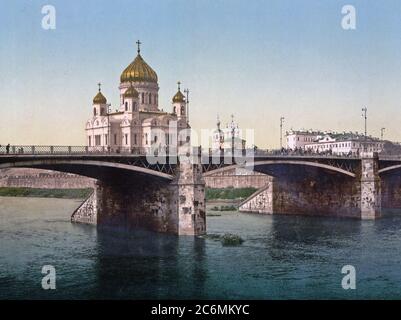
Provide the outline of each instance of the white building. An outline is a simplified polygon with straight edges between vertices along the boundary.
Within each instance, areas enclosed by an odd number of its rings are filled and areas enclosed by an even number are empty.
[[[177,131],[188,128],[186,99],[180,89],[180,83],[178,83],[178,90],[172,99],[172,113],[166,112],[159,109],[159,90],[157,74],[143,59],[140,53],[140,42],[138,41],[138,53],[134,61],[125,68],[120,77],[120,83],[119,87],[120,95],[119,108],[112,112],[106,98],[102,93],[99,85],[99,91],[93,100],[92,115],[86,124],[87,146],[93,149],[138,153],[169,147],[170,153],[173,147],[177,145],[178,136]]]
[[[366,137],[363,135],[358,135],[350,133],[344,133],[342,134],[328,134],[322,137],[318,137],[313,143],[305,144],[303,149],[307,151],[311,151],[317,153],[327,153],[339,155],[358,155],[362,152],[382,152],[384,147],[384,142],[376,138],[370,137]]]
[[[324,135],[325,133],[319,131],[309,130],[291,130],[288,132],[286,132],[286,139],[287,149],[294,150],[302,148],[307,144],[309,144],[315,141],[319,137]]]
[[[287,149],[294,150],[301,150],[317,153],[328,153],[346,155],[351,154],[356,155],[363,151],[372,152],[382,152],[385,144],[385,142],[373,137],[366,137],[357,133],[347,133],[345,132],[341,133],[316,131],[312,130],[300,130],[296,131],[292,130],[286,133],[287,143]]]

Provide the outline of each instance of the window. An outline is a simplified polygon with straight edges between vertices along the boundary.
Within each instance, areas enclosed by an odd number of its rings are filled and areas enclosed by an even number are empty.
[[[114,134],[114,145],[117,145],[117,134]]]
[[[153,94],[149,93],[149,104],[152,104],[152,95]]]
[[[97,115],[96,110],[96,108],[94,108],[93,111],[94,116],[96,116]]]
[[[137,105],[135,101],[133,104],[133,111],[136,111],[137,109]]]
[[[128,111],[128,102],[125,102],[125,111]]]
[[[157,137],[158,138],[156,134],[154,137],[154,143],[158,142],[157,141]]]
[[[183,105],[181,108],[181,115],[185,115],[185,108]]]
[[[148,145],[148,133],[146,133],[145,136],[145,144]]]
[[[105,144],[108,145],[108,134],[106,134],[104,135],[105,139]]]
[[[137,142],[137,134],[134,134],[134,143],[136,146]]]
[[[128,134],[125,134],[125,144],[128,145]]]
[[[174,105],[173,110],[174,115],[176,112],[176,107]]]
[[[95,135],[95,144],[96,146],[100,146],[101,144],[101,135]]]
[[[145,102],[144,92],[143,94],[142,92],[141,99],[143,105]]]

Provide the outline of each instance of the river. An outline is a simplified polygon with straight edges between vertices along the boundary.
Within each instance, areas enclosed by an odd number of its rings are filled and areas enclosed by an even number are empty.
[[[0,299],[247,299],[378,299],[401,298],[401,211],[386,212],[382,219],[375,221],[366,221],[332,218],[289,216],[276,216],[222,212],[220,216],[207,216],[207,228],[209,234],[223,234],[229,232],[240,235],[245,241],[240,247],[224,247],[219,240],[205,238],[179,237],[142,231],[98,230],[91,226],[70,223],[70,214],[80,203],[76,200],[29,198],[5,198],[0,198]],[[356,269],[356,290],[344,290],[341,285],[342,278],[341,269],[344,265],[353,265]],[[56,290],[42,290],[42,265],[53,265],[56,270]]]

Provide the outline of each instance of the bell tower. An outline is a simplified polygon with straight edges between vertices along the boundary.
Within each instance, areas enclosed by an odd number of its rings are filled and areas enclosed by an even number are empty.
[[[178,91],[177,92],[172,99],[173,109],[173,113],[176,114],[179,120],[184,120],[186,123],[187,118],[186,109],[186,100],[184,95],[181,91],[180,88],[181,82],[177,82],[178,87]]]

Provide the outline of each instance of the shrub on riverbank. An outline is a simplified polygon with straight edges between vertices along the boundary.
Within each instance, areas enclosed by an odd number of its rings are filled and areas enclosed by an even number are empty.
[[[92,191],[93,190],[89,188],[81,189],[52,189],[30,188],[26,188],[4,187],[0,187],[0,196],[15,197],[33,197],[52,198],[75,199],[82,199],[87,198]]]
[[[226,206],[219,206],[221,207],[215,206],[210,209],[212,211],[236,211],[237,209],[237,207],[233,205],[228,205]]]
[[[219,199],[231,199],[229,200],[238,199],[244,199],[248,197],[252,194],[258,189],[254,188],[224,188],[220,189],[214,188],[206,188],[206,199],[208,200]]]

